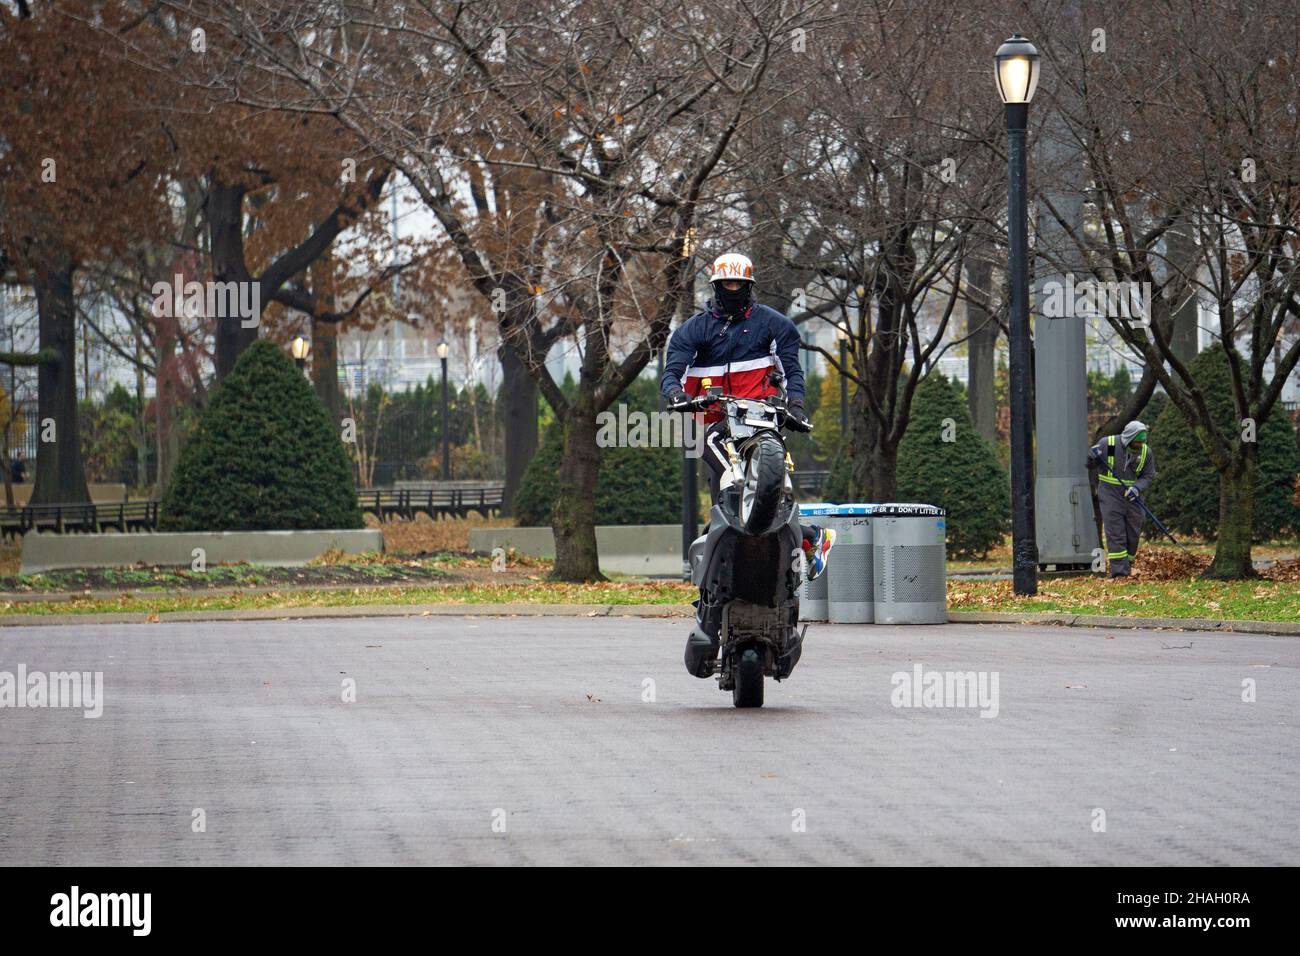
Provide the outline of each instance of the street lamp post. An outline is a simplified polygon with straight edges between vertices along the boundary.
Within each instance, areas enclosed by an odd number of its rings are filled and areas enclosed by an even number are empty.
[[[837,334],[839,348],[840,382],[840,414],[839,421],[842,440],[846,437],[848,426],[848,397],[847,358],[848,334],[842,329],[838,329]]]
[[[1008,225],[1010,289],[1010,378],[1013,587],[1017,595],[1036,595],[1038,560],[1035,532],[1031,403],[1032,399],[1031,344],[1028,309],[1027,198],[1025,149],[1028,109],[1039,79],[1039,53],[1030,42],[1017,33],[1001,45],[995,55],[995,78],[1005,109],[1008,137]]]
[[[441,411],[442,481],[448,481],[450,476],[450,459],[448,407],[448,361],[449,345],[443,341],[438,344],[436,351],[441,363],[442,382]]]
[[[306,358],[309,350],[309,346],[304,336],[298,335],[291,341],[290,352],[299,370],[305,370]]]

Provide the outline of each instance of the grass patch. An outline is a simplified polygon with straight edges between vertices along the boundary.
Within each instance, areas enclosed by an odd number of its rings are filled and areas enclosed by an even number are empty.
[[[200,573],[187,568],[159,567],[69,569],[22,576],[0,577],[0,591],[21,593],[129,590],[198,590],[227,587],[301,586],[401,583],[435,583],[468,562],[476,566],[479,560],[461,554],[437,553],[414,557],[400,557],[375,553],[352,555],[331,552],[309,565],[283,568],[244,564],[212,565]]]
[[[370,587],[330,591],[296,591],[222,595],[172,595],[156,598],[128,594],[114,599],[73,598],[65,601],[7,602],[0,604],[0,615],[33,614],[161,613],[182,611],[231,610],[268,608],[357,607],[372,605],[469,604],[525,603],[530,604],[594,604],[627,605],[688,604],[698,593],[697,589],[683,582],[657,582],[574,584],[530,582],[498,585],[469,584],[414,587]]]
[[[1252,620],[1276,622],[1300,622],[1300,590],[1294,582],[1261,580],[1251,581],[1218,581],[1196,580],[1152,581],[1089,577],[1040,580],[1038,595],[1029,598],[1015,596],[1011,581],[948,581],[948,609],[955,611],[1013,612],[1051,612],[1136,617],[1206,618],[1220,620]]]

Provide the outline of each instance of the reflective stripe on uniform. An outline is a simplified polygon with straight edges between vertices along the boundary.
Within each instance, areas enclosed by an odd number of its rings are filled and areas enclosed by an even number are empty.
[[[1106,458],[1106,464],[1110,474],[1098,475],[1099,480],[1109,483],[1118,485],[1122,482],[1113,476],[1115,469],[1114,451],[1115,439],[1114,435],[1107,437],[1107,444],[1109,448]]]
[[[1118,552],[1108,552],[1107,557],[1111,559],[1121,559],[1129,557],[1127,550]]]
[[[1107,443],[1110,450],[1107,456],[1107,466],[1111,474],[1107,475],[1098,475],[1099,480],[1116,485],[1131,486],[1135,483],[1137,479],[1122,479],[1111,476],[1115,473],[1115,463],[1114,456],[1115,436],[1108,436]],[[1144,467],[1149,446],[1144,443],[1137,464],[1135,474],[1140,475]]]

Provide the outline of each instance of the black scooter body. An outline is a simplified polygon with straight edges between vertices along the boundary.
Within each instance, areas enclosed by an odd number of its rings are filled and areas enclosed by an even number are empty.
[[[693,582],[701,588],[695,625],[687,642],[685,661],[688,672],[702,679],[720,673],[720,690],[732,689],[731,650],[745,646],[757,646],[763,650],[763,673],[779,680],[789,676],[801,654],[801,639],[796,626],[799,612],[798,595],[802,572],[801,537],[796,509],[791,501],[787,520],[774,532],[756,537],[741,530],[734,507],[713,506],[708,532],[692,543],[689,552]]]

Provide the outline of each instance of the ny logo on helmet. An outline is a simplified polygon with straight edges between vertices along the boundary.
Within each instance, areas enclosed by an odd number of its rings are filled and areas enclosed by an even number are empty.
[[[737,253],[729,253],[718,257],[713,264],[710,271],[710,282],[733,280],[754,281],[754,274],[752,262],[745,256]]]

